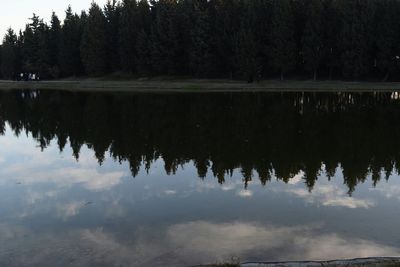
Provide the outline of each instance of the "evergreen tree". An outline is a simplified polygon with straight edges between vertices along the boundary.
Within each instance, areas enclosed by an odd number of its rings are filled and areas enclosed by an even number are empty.
[[[149,75],[151,72],[151,42],[150,38],[151,30],[151,12],[149,4],[147,0],[141,0],[138,4],[137,12],[138,22],[138,29],[139,29],[136,42],[136,72],[140,75]]]
[[[257,47],[255,41],[254,35],[250,28],[242,25],[239,32],[237,37],[236,56],[238,68],[240,72],[245,78],[249,82],[247,83],[252,83],[258,74],[259,72],[259,65],[257,57]]]
[[[147,33],[150,33],[151,27],[152,18],[151,17],[151,9],[148,1],[146,0],[140,0],[137,5],[137,17],[138,21],[137,22],[139,26],[138,28],[141,30],[143,30]]]
[[[149,75],[151,71],[151,63],[152,65],[151,56],[151,43],[149,38],[149,34],[147,33],[142,29],[138,34],[136,47],[137,59],[136,69],[138,74],[141,75]]]
[[[138,31],[137,16],[137,4],[136,0],[122,0],[121,13],[119,28],[119,51],[121,59],[121,68],[125,71],[134,72],[136,65],[136,44]]]
[[[349,78],[358,79],[367,73],[373,65],[369,52],[370,46],[370,38],[368,35],[369,27],[372,27],[371,20],[373,16],[370,9],[372,1],[368,0],[342,0],[341,5],[342,22],[341,43],[341,54],[342,70],[344,77]]]
[[[61,38],[61,24],[59,19],[55,13],[53,11],[52,15],[50,25],[48,41],[49,51],[49,56],[50,74],[53,78],[57,78],[60,76],[59,61],[60,46]]]
[[[17,57],[16,53],[17,45],[17,37],[12,28],[8,29],[6,34],[3,40],[3,43],[1,47],[1,72],[2,76],[6,79],[11,79],[15,78],[16,73],[17,69]]]
[[[400,5],[398,1],[392,0],[382,0],[378,2],[377,15],[377,20],[375,24],[377,28],[375,37],[377,50],[377,55],[376,64],[380,72],[384,74],[383,80],[385,81],[389,78],[390,74],[394,72],[398,69],[400,62],[400,50],[399,46],[400,38],[400,24],[397,18],[400,10]]]
[[[316,80],[317,78],[317,73],[320,66],[321,60],[323,56],[324,49],[323,36],[323,27],[322,7],[321,0],[311,0],[309,9],[308,20],[305,29],[303,39],[303,54],[305,62],[305,66],[307,70],[313,72],[313,79]]]
[[[324,51],[323,52],[323,66],[327,69],[328,73],[329,79],[332,79],[334,70],[340,66],[339,36],[341,31],[341,25],[339,13],[336,0],[323,0],[323,6],[322,33],[323,37],[322,38]]]
[[[38,35],[37,40],[38,38],[38,58],[37,65],[34,72],[38,72],[39,73],[41,77],[48,78],[50,75],[51,70],[50,55],[51,51],[50,46],[50,29],[47,24],[43,23],[43,21],[41,20],[38,27],[36,34]]]
[[[211,27],[210,23],[211,23],[208,12],[208,1],[204,0],[194,0],[193,3],[193,23],[191,33],[191,41],[192,45],[190,51],[190,63],[191,71],[193,75],[199,77],[203,77],[208,71],[211,58],[211,49],[210,45]]]
[[[241,1],[237,0],[215,0],[215,27],[211,34],[213,34],[213,41],[216,45],[216,62],[213,63],[219,75],[226,76],[232,79],[236,70],[235,44],[238,30],[240,28],[241,24],[237,18],[241,16]]]
[[[190,26],[190,10],[192,10],[191,1],[177,1],[175,15],[173,19],[172,27],[171,31],[173,31],[176,38],[173,43],[174,59],[172,65],[174,69],[176,74],[181,75],[190,75],[190,51],[192,42],[191,41],[191,35],[190,33],[192,29]],[[210,57],[210,65],[215,65],[215,57]],[[211,35],[210,42],[214,44],[214,39]],[[212,3],[215,1],[209,1],[212,7]],[[211,21],[215,20],[212,15]],[[211,22],[211,26],[215,23]]]
[[[151,42],[152,68],[155,74],[168,74],[166,75],[176,74],[181,71],[178,58],[180,53],[186,52],[180,49],[179,41],[179,32],[176,27],[177,11],[177,4],[176,0],[161,0],[156,2],[152,2],[153,14],[154,18],[152,28]]]
[[[280,76],[282,81],[284,78],[284,74],[289,71],[292,70],[295,64],[295,57],[296,45],[294,39],[293,18],[291,13],[290,0],[273,0],[273,12],[271,29],[270,38],[271,47],[270,48],[270,60],[273,68],[280,72]]]
[[[270,77],[279,72],[282,80],[289,71],[297,75],[304,75],[303,69],[313,74],[315,80],[319,76],[356,79],[367,78],[379,78],[395,80],[400,78],[400,21],[396,18],[400,7],[400,0],[190,0],[123,0],[109,0],[103,10],[93,3],[88,16],[84,11],[79,15],[73,13],[70,6],[66,11],[66,17],[62,24],[53,12],[49,25],[34,14],[16,40],[12,54],[7,54],[11,46],[7,43],[2,44],[2,66],[11,57],[15,57],[13,71],[39,72],[41,77],[53,78],[84,75],[101,75],[111,72],[124,71],[140,75],[191,75],[196,77],[231,78],[238,74],[250,81],[261,76]]]
[[[254,35],[257,52],[257,61],[259,65],[258,67],[257,78],[261,78],[264,73],[268,75],[271,72],[269,68],[269,59],[268,61],[270,43],[269,34],[272,27],[271,20],[272,14],[271,1],[259,0],[248,1],[250,5],[249,15],[247,15],[251,18],[251,28]]]
[[[292,72],[302,72],[304,68],[303,46],[303,39],[307,21],[308,21],[309,3],[313,0],[297,1],[293,1],[291,0],[289,1],[291,17],[293,28],[293,38],[295,45],[295,51],[293,52],[294,60],[294,64],[292,68]]]
[[[255,2],[246,2],[243,7],[245,11],[242,15],[242,23],[238,33],[236,37],[236,60],[238,69],[240,73],[249,83],[253,82],[255,78],[259,76],[259,61],[258,46],[256,42],[256,38],[254,32],[257,28],[256,25],[257,21],[256,10]]]
[[[79,16],[77,14],[73,14],[71,6],[70,5],[66,11],[66,16],[62,27],[61,34],[61,40],[59,48],[59,65],[62,76],[66,77],[74,75],[79,75],[81,72],[80,44],[81,43],[82,27]]]
[[[119,32],[120,15],[120,11],[121,7],[117,2],[116,0],[109,0],[104,8],[104,12],[106,19],[106,33],[107,43],[106,41],[107,47],[107,60],[106,58],[107,66],[107,71],[115,71],[119,70],[120,66],[119,41],[119,37],[118,30]]]
[[[89,11],[89,15],[87,19],[84,31],[82,38],[81,47],[81,54],[82,60],[87,74],[93,76],[97,76],[105,74],[107,69],[106,59],[107,57],[107,48],[106,23],[106,19],[101,9],[97,4],[93,2]]]
[[[27,24],[23,33],[23,64],[24,69],[29,72],[38,72],[39,56],[39,50],[40,46],[39,41],[39,28],[41,21],[39,17],[34,14],[32,18],[30,18],[31,22]]]

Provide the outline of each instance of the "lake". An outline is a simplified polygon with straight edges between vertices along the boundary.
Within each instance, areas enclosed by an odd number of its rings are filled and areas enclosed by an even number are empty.
[[[0,266],[190,266],[198,264],[237,261],[325,260],[379,256],[400,256],[400,98],[398,93],[197,93],[177,94],[81,93],[35,90],[35,91],[0,91]]]

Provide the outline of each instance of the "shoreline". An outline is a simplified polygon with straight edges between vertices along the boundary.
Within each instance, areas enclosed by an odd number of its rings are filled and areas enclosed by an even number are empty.
[[[366,258],[359,258],[339,260],[319,261],[287,261],[265,262],[248,262],[238,263],[233,262],[209,264],[203,264],[192,266],[195,267],[400,267],[400,257],[368,257]]]
[[[250,84],[244,82],[224,80],[199,80],[191,79],[189,80],[148,80],[144,81],[138,80],[117,81],[113,80],[71,80],[37,81],[26,82],[16,81],[0,81],[0,90],[19,90],[23,89],[42,90],[62,90],[66,91],[85,92],[91,91],[96,92],[124,92],[157,93],[187,93],[236,92],[387,92],[400,91],[400,82],[358,82],[336,81],[298,81],[290,80],[286,81],[266,80]]]
[[[239,267],[353,267],[379,267],[377,266],[386,267],[396,267],[400,266],[400,257],[370,257],[366,258],[360,258],[340,260],[320,261],[297,261],[275,262],[249,262],[241,263]]]

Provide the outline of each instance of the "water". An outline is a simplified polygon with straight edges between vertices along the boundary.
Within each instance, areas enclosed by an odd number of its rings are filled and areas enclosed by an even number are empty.
[[[173,95],[153,94],[76,93],[41,91],[0,92],[0,266],[185,266],[226,261],[327,260],[331,259],[379,256],[400,256],[399,222],[400,218],[400,101],[397,93],[351,93],[179,94]]]

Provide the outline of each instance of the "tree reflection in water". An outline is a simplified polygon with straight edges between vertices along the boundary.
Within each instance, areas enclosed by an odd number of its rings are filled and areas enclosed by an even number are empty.
[[[311,191],[322,169],[332,178],[340,167],[350,194],[355,190],[357,183],[364,182],[370,174],[375,185],[383,178],[388,179],[393,171],[399,172],[400,153],[400,101],[397,93],[263,93],[153,94],[76,93],[57,91],[12,91],[0,93],[0,131],[4,134],[6,122],[17,136],[24,132],[31,133],[44,150],[52,140],[57,140],[61,152],[69,141],[75,157],[79,159],[80,148],[85,144],[94,151],[98,161],[101,165],[107,152],[118,162],[129,161],[132,176],[136,176],[141,166],[149,170],[156,159],[164,159],[166,174],[174,174],[180,166],[193,160],[200,178],[204,178],[210,170],[221,184],[232,174],[234,169],[240,169],[243,176],[244,186],[257,176],[263,186],[274,177],[287,183],[300,171],[304,172],[304,182]]]

